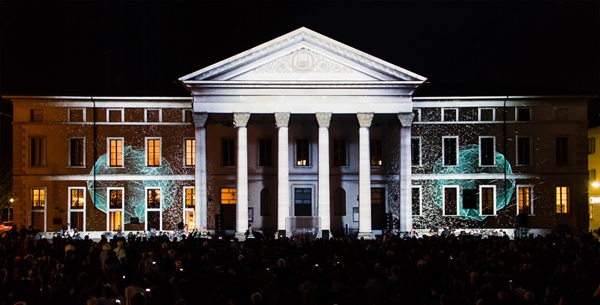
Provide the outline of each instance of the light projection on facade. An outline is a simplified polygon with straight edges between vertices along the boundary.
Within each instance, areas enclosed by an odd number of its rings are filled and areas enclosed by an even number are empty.
[[[432,181],[432,199],[442,210],[445,215],[455,215],[466,220],[483,221],[486,217],[495,215],[497,211],[507,206],[515,189],[515,179],[505,178],[513,173],[510,165],[502,153],[496,152],[493,165],[485,166],[480,166],[480,150],[479,145],[468,145],[460,148],[458,156],[458,164],[454,166],[445,166],[443,158],[438,159],[433,168],[433,174],[445,175],[457,178],[442,179]],[[484,204],[487,189],[496,198],[490,198],[490,210],[486,211]],[[464,179],[464,175],[481,174],[483,179]],[[501,174],[501,179],[485,179],[486,173],[488,177],[494,174]],[[449,196],[456,198],[456,202],[449,203],[453,199]],[[461,192],[459,195],[452,192]],[[454,203],[453,207],[447,206]],[[469,196],[474,196],[469,200]]]
[[[135,149],[130,146],[123,147],[123,155],[124,167],[112,167],[108,166],[106,153],[99,157],[95,164],[96,174],[93,169],[89,175],[87,186],[92,201],[96,208],[108,214],[109,207],[107,189],[110,188],[125,187],[125,192],[123,196],[124,223],[131,223],[132,218],[137,218],[141,222],[146,222],[146,217],[147,199],[146,195],[149,190],[159,190],[160,198],[160,203],[159,210],[163,211],[173,204],[176,191],[176,185],[174,181],[161,179],[159,178],[163,177],[173,176],[172,168],[165,158],[161,158],[160,166],[146,166],[146,159],[144,149]],[[124,180],[115,180],[107,181],[98,177],[107,175],[116,176],[122,176]],[[130,178],[133,176],[138,176],[138,178]],[[139,179],[140,175],[144,179]]]

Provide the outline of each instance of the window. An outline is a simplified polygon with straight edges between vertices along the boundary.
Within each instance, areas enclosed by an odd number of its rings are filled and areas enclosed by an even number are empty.
[[[45,137],[30,137],[30,166],[46,166],[46,154]]]
[[[85,113],[83,108],[70,108],[68,111],[68,121],[71,122],[83,122],[85,121],[85,117],[84,113]]]
[[[479,121],[495,121],[495,112],[493,108],[479,108]]]
[[[85,188],[73,187],[69,187],[69,218],[67,222],[70,224],[71,228],[80,230],[81,231],[85,231]]]
[[[108,162],[108,166],[113,167],[122,167],[123,165],[123,139],[113,138],[109,138],[108,141],[109,153]]]
[[[555,197],[556,203],[556,213],[559,214],[564,214],[568,213],[569,203],[569,187],[565,186],[557,186],[556,189],[556,199]]]
[[[531,165],[531,139],[530,137],[522,136],[517,136],[517,149],[516,164],[519,165]]]
[[[309,166],[310,164],[309,157],[309,148],[310,144],[308,139],[297,139],[296,142],[296,165],[299,166]]]
[[[269,191],[267,188],[265,188],[261,190],[260,197],[260,215],[263,216],[270,216],[271,214],[270,208],[271,204],[270,200]]]
[[[567,108],[556,108],[554,109],[555,115],[555,120],[561,121],[565,121],[568,120],[569,109]]]
[[[222,188],[221,191],[221,204],[236,204],[236,198],[237,200],[236,193],[236,189],[234,188]]]
[[[588,138],[588,154],[594,154],[596,149],[595,148],[595,139],[593,136],[592,138]]]
[[[478,196],[479,194],[477,189],[463,189],[462,192],[462,208],[465,209],[478,209]]]
[[[85,138],[69,138],[69,166],[76,167],[81,167],[85,165]]]
[[[420,186],[416,186],[418,187],[413,186],[411,190],[412,190],[412,198],[411,202],[412,208],[412,215],[415,216],[422,216],[422,187]]]
[[[422,165],[421,150],[421,138],[419,137],[412,137],[411,140],[411,162],[412,166],[420,166]]]
[[[533,186],[517,186],[517,196],[518,206],[517,215],[523,214],[528,215],[533,215]]]
[[[443,209],[444,216],[456,216],[458,212],[457,206],[458,202],[458,186],[444,186],[443,189],[444,196]]]
[[[222,159],[221,157],[222,166],[235,166],[235,146],[234,142],[236,142],[232,139],[222,139],[221,142],[221,149]]]
[[[337,188],[334,192],[333,204],[334,216],[345,216],[346,214],[346,191],[342,188]]]
[[[145,114],[145,118],[146,122],[161,122],[162,118],[162,114],[160,109],[146,109]]]
[[[159,167],[161,164],[161,140],[156,138],[147,138],[146,141],[147,145],[146,146],[147,166],[152,167]]]
[[[146,188],[146,209],[147,217],[146,226],[147,230],[162,230],[162,224],[161,193],[161,188]]]
[[[333,142],[333,150],[332,148],[333,156],[333,166],[347,166],[347,148],[346,139],[334,139]]]
[[[107,114],[108,122],[123,122],[123,109],[107,109]]]
[[[44,122],[45,118],[45,110],[43,109],[31,109],[30,118],[31,122]]]
[[[516,118],[517,116],[517,121],[530,121],[531,119],[531,109],[527,108],[517,108],[517,113]]]
[[[453,166],[458,165],[458,138],[456,137],[443,137],[443,165],[448,166]]]
[[[123,190],[121,189],[110,189],[108,190],[109,194],[109,208],[112,209],[119,209],[123,207]]]
[[[481,208],[480,215],[485,216],[491,216],[495,215],[495,187],[491,186],[480,186],[480,203]]]
[[[417,108],[416,108],[414,109],[413,110],[414,115],[413,122],[420,122],[421,120],[421,109]]]
[[[443,111],[443,115],[442,117],[443,121],[447,122],[451,122],[458,121],[458,109],[454,108],[443,108],[442,111]]]
[[[34,228],[42,231],[46,231],[46,203],[47,197],[46,188],[33,188],[31,191],[31,224]]]
[[[568,165],[568,137],[556,137],[556,165]]]
[[[195,187],[184,187],[184,211],[183,222],[187,225],[186,228],[188,230],[194,230],[195,226]]]
[[[259,160],[258,159],[259,166],[271,166],[272,164],[272,140],[270,139],[259,139],[259,156],[258,154]]]
[[[480,151],[479,152],[480,166],[491,166],[495,165],[495,137],[479,137],[480,146],[479,144]]]
[[[183,110],[183,117],[182,121],[185,122],[191,123],[193,122],[193,118],[192,111],[190,110]]]
[[[294,188],[294,202],[295,216],[312,216],[312,192],[311,188]]]
[[[196,156],[196,148],[195,139],[185,139],[184,144],[184,155],[185,153],[184,160],[184,165],[187,166],[195,166]]]
[[[382,166],[383,149],[382,140],[380,139],[371,139],[370,142],[370,165],[373,166]]]

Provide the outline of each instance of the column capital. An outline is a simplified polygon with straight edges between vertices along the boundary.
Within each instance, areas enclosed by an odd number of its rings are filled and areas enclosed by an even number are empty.
[[[398,113],[397,116],[400,122],[402,128],[403,127],[410,127],[412,124],[415,114],[411,112],[412,113]]]
[[[358,113],[356,114],[359,124],[360,127],[370,127],[374,114],[375,113]]]
[[[330,122],[332,115],[332,113],[317,113],[315,114],[319,127],[324,127],[328,128],[330,126]]]
[[[208,113],[206,112],[193,112],[192,115],[194,123],[197,129],[198,128],[204,128],[208,118]]]
[[[233,122],[235,127],[246,127],[250,117],[250,113],[233,113]]]
[[[290,113],[288,112],[278,112],[274,113],[276,124],[277,127],[288,127],[290,117]]]

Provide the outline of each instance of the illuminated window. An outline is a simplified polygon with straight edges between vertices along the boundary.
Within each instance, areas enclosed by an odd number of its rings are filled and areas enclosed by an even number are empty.
[[[107,109],[107,114],[108,122],[123,122],[123,109]]]
[[[443,153],[443,164],[446,166],[453,166],[458,165],[458,137],[443,137],[442,145]]]
[[[310,143],[308,139],[297,139],[296,142],[296,165],[299,166],[308,166],[310,165],[309,156],[310,158],[309,151]]]
[[[516,115],[517,121],[530,121],[531,119],[531,109],[527,108],[517,108],[517,112]]]
[[[161,165],[161,140],[156,138],[147,138],[146,141],[147,166],[152,167],[157,167]]]
[[[336,216],[345,216],[346,214],[346,191],[342,188],[337,188],[334,192],[333,205],[333,209],[335,217]]]
[[[235,141],[232,139],[221,139],[221,151],[222,159],[221,157],[222,166],[235,166]]]
[[[346,139],[334,139],[333,142],[333,147],[332,151],[333,155],[333,166],[347,166],[347,148]]]
[[[146,188],[146,230],[162,230],[162,220],[161,197],[161,189],[157,188]]]
[[[412,137],[411,140],[411,162],[412,166],[420,166],[422,165],[421,148],[421,138],[419,137]]]
[[[221,204],[236,204],[236,198],[237,200],[236,193],[236,189],[234,188],[222,188],[221,191]]]
[[[83,108],[70,108],[68,111],[68,118],[69,122],[84,122],[85,120],[85,113]]]
[[[159,109],[146,109],[145,114],[146,123],[147,122],[161,122],[162,117],[161,114],[161,110]]]
[[[294,208],[295,216],[312,216],[312,188],[294,188]]]
[[[271,214],[271,203],[269,193],[269,189],[265,188],[261,190],[260,197],[260,215],[263,216],[270,216]]]
[[[556,137],[555,141],[556,155],[555,153],[556,161],[556,165],[568,165],[568,137],[564,137],[560,136],[562,137]]]
[[[531,139],[530,137],[522,136],[517,136],[517,149],[516,164],[519,165],[531,165]]]
[[[46,200],[46,189],[44,188],[34,188],[32,189],[31,198],[31,205],[32,209],[37,210],[43,210],[45,206]]]
[[[30,137],[30,166],[46,166],[46,148],[45,137]]]
[[[124,222],[123,216],[124,206],[124,188],[107,188],[108,202],[107,226],[107,230],[112,231],[122,230]]]
[[[517,186],[517,196],[518,206],[517,215],[522,214],[533,215],[533,186]]]
[[[109,208],[112,209],[119,209],[123,207],[123,190],[121,189],[108,189],[109,195]]]
[[[75,167],[84,166],[85,162],[85,138],[69,138],[69,166]]]
[[[480,189],[480,202],[481,210],[480,215],[487,216],[491,216],[495,215],[495,188],[493,187],[485,186],[481,186]]]
[[[196,144],[194,139],[186,139],[184,143],[185,157],[185,166],[195,166],[196,156]]]
[[[593,136],[592,138],[588,138],[588,154],[594,154],[596,149],[595,148],[595,139]]]
[[[380,139],[370,139],[370,165],[373,166],[382,166],[383,164],[382,160],[383,158],[383,147],[382,140]]]
[[[556,192],[555,196],[556,204],[556,213],[559,214],[564,214],[568,213],[569,203],[569,187],[565,186],[558,186],[555,188]]]
[[[123,139],[121,138],[109,138],[108,141],[109,152],[108,161],[108,166],[113,167],[119,167],[123,166]]]
[[[495,112],[493,108],[479,108],[479,121],[495,121]]]
[[[421,216],[422,214],[422,187],[420,186],[413,186],[411,189],[411,197],[412,215],[415,216]]]
[[[186,230],[194,230],[195,226],[195,187],[184,187],[184,209],[183,221],[186,226]]]
[[[272,164],[272,140],[270,139],[259,139],[259,146],[258,165],[261,166],[271,166]]]
[[[72,229],[85,230],[85,188],[77,187],[69,187],[69,217],[68,222]]]
[[[44,122],[45,118],[45,110],[43,109],[31,109],[30,118],[31,122]]]
[[[194,209],[195,207],[195,188],[193,187],[184,187],[185,204],[185,208],[188,209]]]
[[[454,108],[443,108],[442,111],[443,111],[443,115],[442,117],[443,121],[447,122],[451,122],[458,121],[458,109]]]
[[[484,137],[479,137],[479,157],[481,166],[491,166],[495,165],[495,137],[489,136]]]
[[[443,189],[444,198],[443,206],[443,210],[444,216],[456,216],[458,212],[457,206],[458,204],[458,187],[456,186],[444,186]]]

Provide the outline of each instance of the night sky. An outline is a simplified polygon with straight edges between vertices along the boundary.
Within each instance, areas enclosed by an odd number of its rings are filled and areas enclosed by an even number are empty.
[[[331,38],[428,78],[428,82],[416,95],[489,95],[598,94],[600,85],[600,7],[597,1],[335,1],[113,1],[4,1],[0,2],[1,21],[0,36],[0,95],[114,95],[137,96],[188,96],[178,78],[304,26]]]

